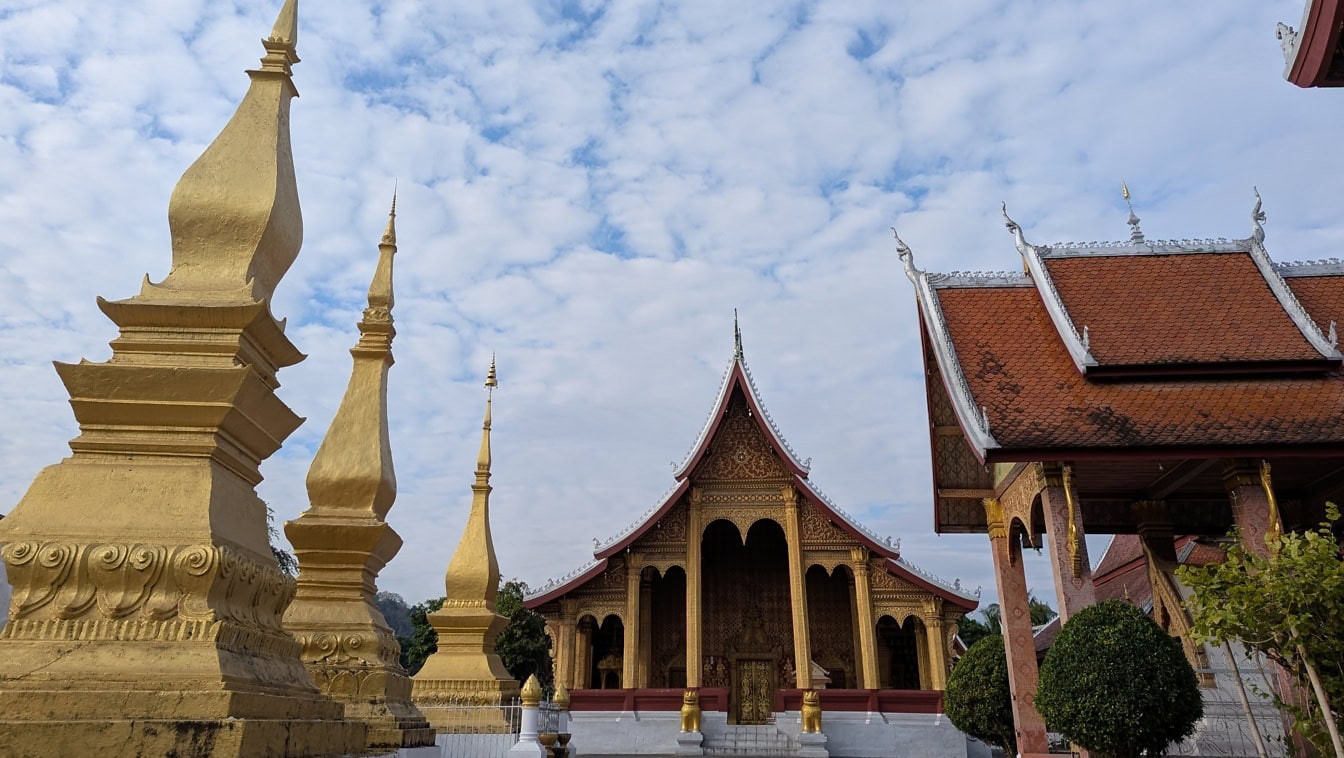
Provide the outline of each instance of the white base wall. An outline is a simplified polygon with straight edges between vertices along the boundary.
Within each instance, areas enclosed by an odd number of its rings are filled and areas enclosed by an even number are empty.
[[[888,714],[848,712],[824,712],[823,731],[827,737],[827,750],[832,758],[976,758],[982,755],[980,743],[970,746],[965,735],[956,730],[945,716],[929,714]],[[570,726],[572,741],[582,756],[672,756],[677,752],[677,736],[680,732],[680,714],[675,712],[586,711],[571,713]],[[707,742],[727,732],[726,713],[704,712],[701,727]],[[801,718],[797,711],[776,714],[776,728],[796,740],[801,732]]]

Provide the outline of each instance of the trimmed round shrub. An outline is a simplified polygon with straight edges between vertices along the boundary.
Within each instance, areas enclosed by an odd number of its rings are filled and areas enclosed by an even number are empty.
[[[984,637],[971,646],[954,667],[947,683],[944,698],[944,710],[949,719],[959,730],[984,742],[1001,747],[1007,756],[1016,754],[1016,744],[1007,664],[1003,637],[997,634]]]
[[[1057,634],[1041,668],[1035,705],[1048,726],[1099,757],[1130,758],[1161,755],[1168,745],[1191,735],[1202,714],[1202,701],[1194,671],[1183,654],[1181,644],[1136,607],[1114,599],[1086,608],[1071,618]]]

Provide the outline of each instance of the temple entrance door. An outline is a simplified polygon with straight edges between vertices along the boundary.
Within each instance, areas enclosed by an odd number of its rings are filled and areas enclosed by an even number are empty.
[[[738,659],[737,664],[738,669],[736,699],[738,709],[736,724],[766,724],[773,713],[773,699],[774,689],[773,676],[775,668],[775,661],[768,659]]]

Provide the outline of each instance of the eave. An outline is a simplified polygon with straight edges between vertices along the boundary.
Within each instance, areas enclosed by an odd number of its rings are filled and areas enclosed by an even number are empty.
[[[1285,58],[1285,78],[1294,85],[1304,88],[1344,86],[1344,51],[1341,47],[1341,36],[1344,31],[1344,0],[1308,0],[1299,28],[1295,30],[1280,23],[1278,31]]]

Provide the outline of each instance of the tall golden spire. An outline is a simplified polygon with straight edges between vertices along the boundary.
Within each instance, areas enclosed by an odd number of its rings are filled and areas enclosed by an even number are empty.
[[[265,301],[296,258],[302,242],[303,228],[292,156],[289,127],[290,100],[298,95],[291,78],[292,66],[300,61],[296,51],[298,17],[296,0],[286,0],[270,36],[262,41],[266,53],[259,69],[247,71],[252,85],[230,121],[197,161],[184,173],[173,192],[168,209],[173,251],[172,271],[157,286],[146,281],[141,296],[154,299],[210,296],[223,300]]]
[[[451,712],[436,707],[466,699],[472,702],[490,703],[503,702],[518,693],[518,684],[504,667],[495,649],[495,639],[509,621],[497,613],[497,598],[500,576],[489,524],[491,410],[493,390],[498,384],[493,356],[485,383],[487,397],[481,444],[472,491],[473,498],[468,521],[445,575],[446,599],[441,609],[428,615],[428,620],[438,634],[438,647],[413,679],[412,698],[417,705],[429,708],[426,715],[439,731],[453,727]]]
[[[387,372],[394,362],[391,347],[395,334],[391,310],[394,303],[393,284],[393,261],[397,248],[386,232],[379,245],[379,256],[368,292],[368,304],[358,325],[360,337],[351,351],[354,361],[350,380],[340,406],[310,468],[307,479],[308,494],[314,510],[332,509],[366,511],[383,519],[395,500],[396,486],[387,420]],[[389,219],[389,229],[395,214],[395,200]]]

